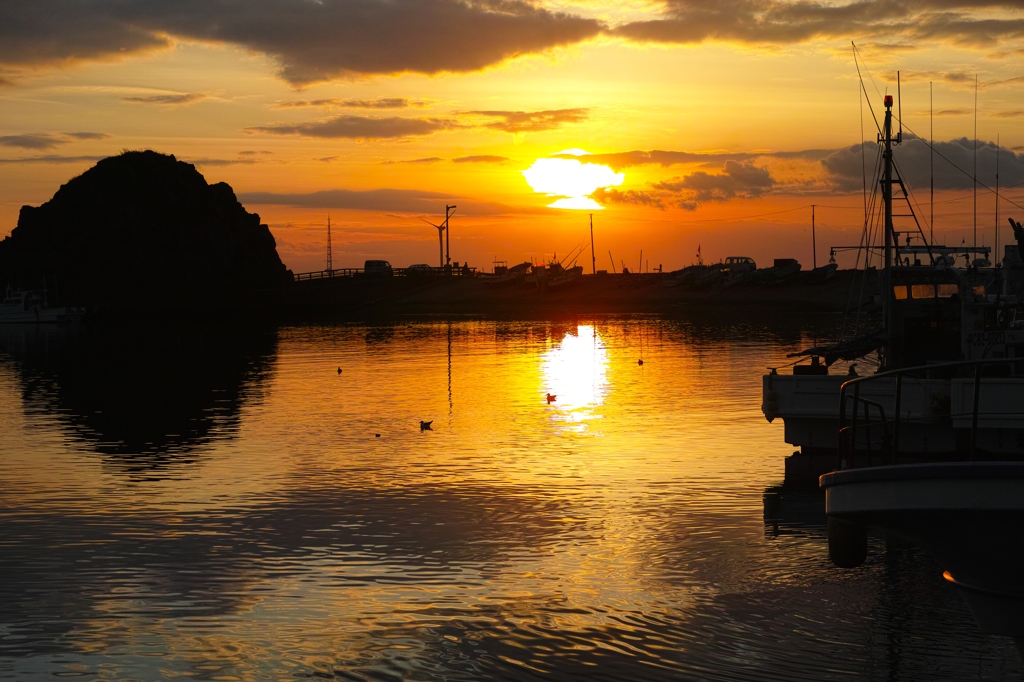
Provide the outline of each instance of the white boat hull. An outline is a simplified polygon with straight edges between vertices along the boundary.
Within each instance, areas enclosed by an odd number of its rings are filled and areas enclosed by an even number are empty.
[[[973,419],[974,379],[917,379],[905,377],[902,384],[900,406],[899,453],[920,455],[953,453],[963,449],[965,434],[968,439]],[[784,421],[785,442],[810,450],[821,449],[836,450],[839,445],[839,398],[841,385],[852,377],[841,375],[786,375],[770,374],[763,377],[763,411],[770,422],[777,417]],[[1024,406],[1019,399],[1024,393],[1024,378],[982,378],[979,396],[977,447],[983,451],[1005,455],[1024,455]],[[865,423],[864,400],[881,405],[892,436],[895,413],[896,377],[883,377],[861,384],[857,419],[861,425]],[[866,428],[858,425],[854,440],[854,450],[882,450],[883,430],[881,426]],[[846,424],[853,422],[853,391],[848,391]],[[868,422],[881,422],[879,410],[872,405],[868,410]]]

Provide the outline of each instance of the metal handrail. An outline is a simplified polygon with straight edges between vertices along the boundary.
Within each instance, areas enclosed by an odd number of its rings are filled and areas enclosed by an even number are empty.
[[[898,450],[899,440],[900,410],[902,391],[902,380],[905,375],[917,372],[956,367],[974,367],[974,377],[970,459],[975,460],[977,445],[977,430],[981,381],[981,367],[992,365],[1008,365],[1018,361],[1013,358],[954,361],[890,370],[852,379],[843,383],[840,388],[839,441],[837,469],[842,469],[843,455],[848,453],[852,455],[854,443],[853,435],[857,427],[857,403],[865,403],[865,421],[867,417],[867,404],[875,405],[882,413],[882,423],[884,430],[884,439],[888,440],[888,421],[884,416],[884,410],[879,403],[860,398],[859,394],[860,384],[872,380],[885,377],[896,377],[895,414],[893,421],[893,437],[889,444],[891,456],[894,462]],[[852,424],[847,426],[846,422],[847,388],[853,385],[853,415]],[[870,442],[868,442],[868,451],[870,459]]]

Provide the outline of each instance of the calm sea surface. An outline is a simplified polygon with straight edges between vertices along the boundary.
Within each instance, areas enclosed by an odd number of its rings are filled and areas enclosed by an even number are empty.
[[[1020,677],[1022,665],[1010,641],[981,635],[963,603],[926,553],[881,535],[873,538],[868,563],[858,570],[837,570],[828,562],[821,495],[780,490],[785,455],[782,423],[768,424],[760,413],[760,375],[834,323],[815,328],[786,323],[704,325],[682,321],[621,320],[574,324],[470,322],[286,328],[232,333],[208,329],[0,328],[0,678],[272,680],[299,678],[398,680],[576,679],[599,680],[954,680]]]

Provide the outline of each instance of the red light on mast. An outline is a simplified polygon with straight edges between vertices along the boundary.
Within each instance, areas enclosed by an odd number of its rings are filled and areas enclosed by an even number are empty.
[[[884,98],[884,105],[887,107],[891,107],[893,104],[893,96],[889,95],[885,95]]]

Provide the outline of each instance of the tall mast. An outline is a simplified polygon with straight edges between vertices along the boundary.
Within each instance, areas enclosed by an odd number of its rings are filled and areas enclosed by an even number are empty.
[[[932,84],[930,81],[930,138],[929,142],[930,160],[930,221],[929,219],[930,234],[929,243],[934,245],[934,174],[933,166],[934,156],[934,141]]]
[[[887,331],[891,330],[892,300],[893,293],[892,280],[893,219],[892,200],[893,142],[899,142],[899,138],[894,139],[892,135],[892,115],[893,97],[886,94],[884,98],[885,114],[882,137],[879,141],[884,144],[883,161],[882,193],[884,208],[884,247],[883,256],[884,260],[883,279],[883,313],[885,327]]]
[[[593,224],[593,215],[591,212],[590,217],[590,235],[591,239],[592,261],[592,274],[596,274],[596,257],[594,249]]]
[[[813,268],[817,269],[816,262],[816,247],[815,224],[815,206],[816,205],[812,204],[812,256]]]

